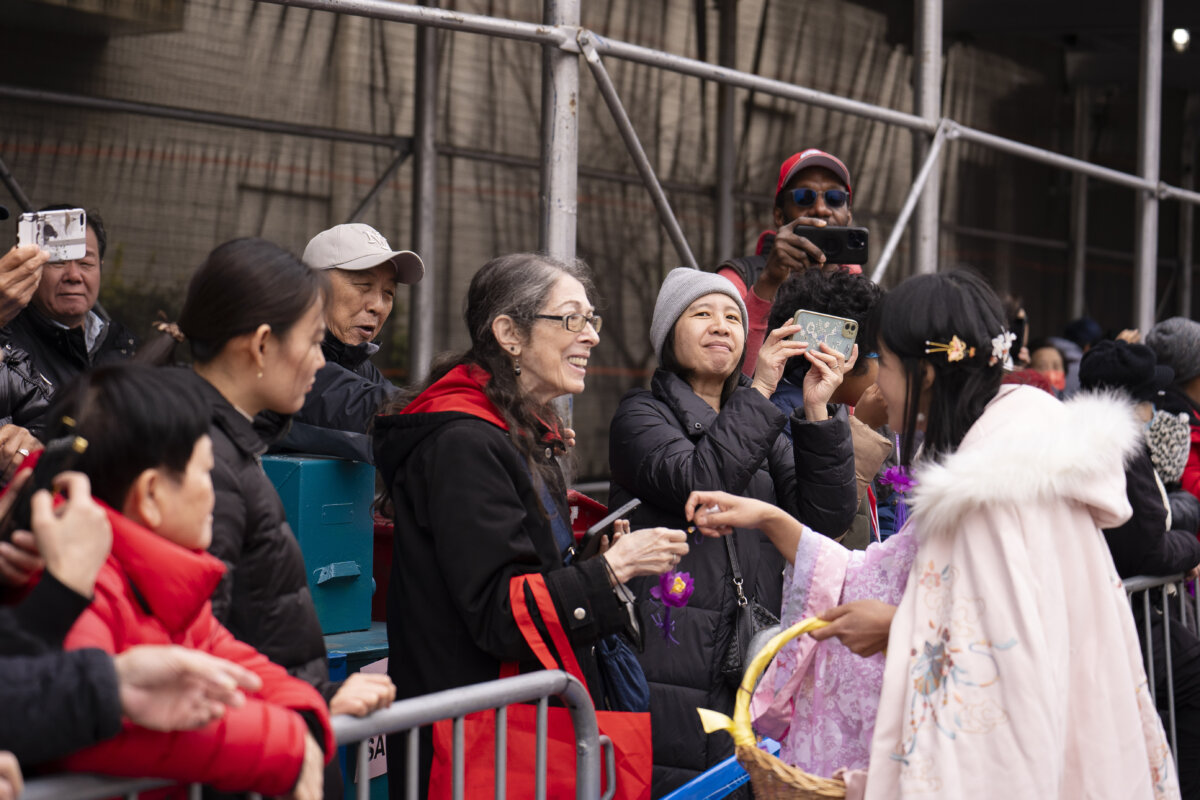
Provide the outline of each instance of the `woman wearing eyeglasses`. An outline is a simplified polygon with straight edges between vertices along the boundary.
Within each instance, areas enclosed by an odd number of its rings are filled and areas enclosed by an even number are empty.
[[[688,526],[682,512],[689,493],[701,486],[770,502],[815,530],[837,536],[851,526],[857,505],[853,452],[845,406],[833,411],[827,404],[852,362],[822,344],[822,352],[807,351],[807,344],[789,340],[801,327],[787,324],[772,333],[763,346],[753,382],[740,374],[747,336],[746,310],[735,286],[719,275],[682,268],[671,271],[660,289],[651,325],[651,340],[660,363],[648,389],[634,389],[623,398],[610,427],[611,506],[635,497],[643,503],[630,517],[634,525]],[[784,558],[759,531],[745,529],[726,540],[695,540],[677,568],[692,575],[694,590],[686,607],[671,610],[672,631],[649,630],[641,662],[650,685],[654,761],[653,796],[661,796],[733,753],[729,738],[705,736],[695,709],[701,707],[732,713],[735,687],[744,665],[727,659],[741,606],[753,602],[778,617],[781,601]],[[804,402],[790,417],[770,402],[788,358],[806,358],[812,365],[803,381]],[[640,579],[631,583],[644,619],[662,618],[662,604],[650,594],[656,581]],[[794,444],[782,432],[790,423]]]
[[[850,174],[844,163],[833,155],[811,148],[790,156],[781,166],[775,192],[774,223],[776,231],[766,231],[760,235],[755,255],[726,260],[716,271],[734,283],[748,310],[748,333],[744,373],[753,376],[759,351],[767,332],[767,319],[777,291],[789,275],[816,268],[828,271],[835,268],[854,273],[862,273],[861,265],[825,265],[825,255],[817,245],[793,230],[795,226],[848,226],[852,224]]]
[[[396,530],[388,600],[389,670],[401,698],[497,679],[503,663],[519,662],[523,669],[540,669],[515,622],[510,601],[510,580],[531,573],[541,573],[598,707],[605,707],[592,648],[599,638],[622,631],[628,616],[614,589],[635,576],[664,574],[688,551],[683,530],[647,529],[617,538],[602,555],[564,565],[564,554],[574,543],[558,459],[567,449],[553,399],[583,392],[591,350],[599,341],[600,320],[589,297],[590,278],[583,263],[562,263],[542,255],[518,254],[494,258],[475,275],[468,290],[465,314],[471,349],[436,369],[415,398],[376,421],[375,461],[386,481],[394,507]],[[406,746],[401,738],[388,751],[393,797],[403,796]],[[424,798],[431,760],[429,729],[425,729],[420,770]]]

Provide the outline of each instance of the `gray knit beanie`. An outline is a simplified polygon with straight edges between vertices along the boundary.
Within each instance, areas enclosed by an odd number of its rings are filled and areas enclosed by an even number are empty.
[[[1155,351],[1159,364],[1171,367],[1175,371],[1175,384],[1182,384],[1200,375],[1200,323],[1184,317],[1174,317],[1163,321],[1154,326],[1145,339],[1145,343]]]
[[[650,338],[660,365],[662,361],[662,349],[668,334],[684,311],[696,300],[706,295],[716,293],[724,294],[735,300],[740,310],[744,333],[748,335],[748,323],[746,307],[734,284],[721,275],[683,267],[672,270],[664,280],[655,304],[650,331]]]

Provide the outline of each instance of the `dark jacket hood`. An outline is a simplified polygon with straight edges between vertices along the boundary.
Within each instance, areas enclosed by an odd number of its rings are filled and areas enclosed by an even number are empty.
[[[388,485],[392,484],[396,472],[416,446],[430,434],[441,426],[457,420],[474,418],[482,420],[508,432],[509,427],[502,414],[486,396],[483,389],[490,377],[486,371],[474,365],[459,365],[424,390],[399,413],[376,418],[374,439],[375,463]]]

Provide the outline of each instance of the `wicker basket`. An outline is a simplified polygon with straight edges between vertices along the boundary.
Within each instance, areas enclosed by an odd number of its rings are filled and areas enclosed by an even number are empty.
[[[738,760],[749,774],[756,800],[840,800],[846,796],[846,788],[843,780],[815,776],[787,764],[757,747],[757,741],[751,726],[749,706],[753,692],[759,678],[771,660],[786,643],[796,637],[827,625],[825,621],[815,618],[808,618],[774,636],[748,665],[736,695],[734,715],[732,719],[722,714],[705,709],[698,709],[706,732],[711,733],[720,730],[727,730],[734,739]]]

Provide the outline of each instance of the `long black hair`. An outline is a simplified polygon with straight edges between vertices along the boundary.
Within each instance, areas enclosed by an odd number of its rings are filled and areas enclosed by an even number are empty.
[[[317,300],[327,294],[328,278],[323,271],[310,268],[292,253],[273,243],[259,238],[241,238],[224,243],[215,248],[193,274],[177,325],[172,331],[152,340],[139,351],[138,360],[153,364],[165,364],[173,360],[176,341],[186,339],[195,362],[203,364],[215,359],[231,339],[255,331],[261,324],[269,325],[273,334],[282,338],[298,322]]]
[[[72,467],[88,476],[94,496],[120,512],[126,495],[138,476],[147,469],[158,468],[180,477],[185,471],[197,441],[208,432],[211,413],[204,401],[189,385],[182,369],[156,368],[140,364],[124,363],[99,368],[85,373],[56,399],[51,418],[56,420],[51,439],[70,433],[83,437],[89,444]],[[65,416],[75,421],[73,428],[62,421]]]
[[[492,329],[493,320],[503,315],[511,317],[520,337],[527,341],[532,333],[534,323],[555,284],[563,276],[573,277],[581,283],[589,297],[595,296],[590,271],[583,261],[565,262],[543,254],[519,253],[497,257],[486,263],[471,279],[464,305],[464,317],[472,344],[466,352],[439,360],[424,383],[384,409],[383,413],[395,413],[455,367],[466,364],[480,367],[491,376],[482,391],[505,418],[510,430],[510,437],[535,474],[549,480],[550,473],[538,466],[544,462],[536,456],[546,445],[541,439],[542,425],[560,429],[563,422],[552,404],[536,402],[520,389],[514,370],[513,358],[496,339]]]
[[[1003,359],[993,359],[993,339],[1006,331],[1006,318],[998,297],[981,277],[971,270],[958,269],[942,273],[913,276],[886,294],[875,309],[873,327],[883,345],[899,359],[907,376],[907,394],[903,415],[906,434],[902,443],[901,464],[911,466],[915,450],[917,417],[922,400],[925,365],[932,367],[934,379],[931,387],[922,458],[936,460],[955,451],[967,432],[999,390],[1004,372]],[[969,350],[961,360],[950,361],[945,353],[926,353],[929,343],[949,344],[956,335]]]

